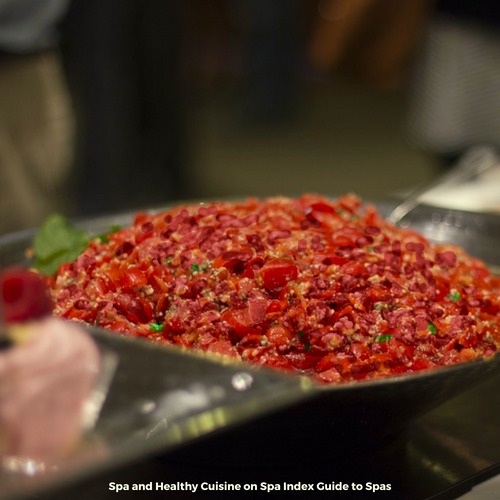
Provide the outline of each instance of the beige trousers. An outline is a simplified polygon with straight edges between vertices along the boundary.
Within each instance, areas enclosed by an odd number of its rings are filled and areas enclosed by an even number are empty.
[[[66,185],[72,162],[74,128],[70,101],[57,51],[26,56],[0,56],[0,234],[39,225],[51,212],[68,212],[71,201]]]

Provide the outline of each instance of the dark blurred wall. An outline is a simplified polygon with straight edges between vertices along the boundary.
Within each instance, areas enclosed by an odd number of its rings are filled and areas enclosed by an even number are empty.
[[[164,203],[188,195],[187,170],[186,117],[185,110],[187,86],[183,76],[181,61],[185,34],[185,3],[181,0],[172,1],[152,0],[73,0],[68,13],[61,27],[61,49],[75,108],[77,129],[74,185],[77,193],[78,210],[80,214],[92,214]]]

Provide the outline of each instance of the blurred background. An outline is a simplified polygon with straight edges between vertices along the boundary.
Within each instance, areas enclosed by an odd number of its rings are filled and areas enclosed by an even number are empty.
[[[438,175],[470,145],[499,142],[500,40],[498,36],[499,9],[495,1],[435,0],[173,0],[0,0],[0,233],[38,225],[48,214],[57,211],[76,217],[161,205],[184,199],[301,194],[308,191],[334,196],[351,191],[373,201],[398,196]]]

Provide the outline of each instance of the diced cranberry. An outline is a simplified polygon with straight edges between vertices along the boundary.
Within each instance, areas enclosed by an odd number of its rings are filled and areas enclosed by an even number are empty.
[[[19,268],[13,268],[3,271],[0,275],[0,297],[3,313],[4,318],[7,323],[21,322],[42,317],[51,313],[52,309],[52,303],[46,286],[41,276],[34,272]]]

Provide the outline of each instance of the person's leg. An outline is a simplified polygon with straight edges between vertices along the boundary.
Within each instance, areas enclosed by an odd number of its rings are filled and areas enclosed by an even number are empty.
[[[0,160],[0,233],[39,225],[51,212],[69,212],[72,202],[66,189],[66,183],[70,167],[73,147],[73,119],[68,92],[57,52],[46,52],[27,56],[5,56],[1,58],[0,86]]]

